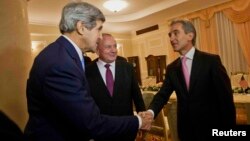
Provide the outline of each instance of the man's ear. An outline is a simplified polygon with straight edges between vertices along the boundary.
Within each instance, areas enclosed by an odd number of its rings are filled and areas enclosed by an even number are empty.
[[[194,36],[194,33],[190,32],[189,34],[188,32],[188,36],[190,40],[193,40]]]
[[[78,34],[83,35],[85,29],[84,24],[82,21],[78,21],[76,24],[76,30]]]

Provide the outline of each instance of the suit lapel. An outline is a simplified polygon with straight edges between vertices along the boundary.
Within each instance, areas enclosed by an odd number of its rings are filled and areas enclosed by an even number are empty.
[[[190,79],[190,86],[189,91],[192,91],[192,89],[194,86],[199,75],[201,67],[201,61],[202,63],[200,56],[200,52],[197,50],[196,49],[193,59],[191,72]]]
[[[182,87],[183,90],[187,92],[188,92],[187,89],[184,76],[182,69],[181,60],[180,57],[176,65],[176,67],[177,73],[176,71],[178,80],[179,81],[181,85],[178,87]]]
[[[77,52],[72,44],[66,39],[62,36],[57,39],[57,40],[61,45],[65,47],[68,53],[74,61],[78,67],[79,68],[79,72],[80,71],[83,73],[82,65],[78,54],[77,53]]]
[[[115,61],[115,66],[116,64],[115,69],[115,77],[114,84],[113,97],[117,95],[117,90],[118,92],[117,87],[118,89],[118,84],[124,84],[120,81],[122,81],[122,77],[120,77],[121,75],[122,70],[123,72],[122,67],[122,66],[119,62]]]

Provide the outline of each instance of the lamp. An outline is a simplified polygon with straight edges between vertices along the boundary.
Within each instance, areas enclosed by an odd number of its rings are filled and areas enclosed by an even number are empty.
[[[108,1],[104,2],[103,6],[107,9],[113,12],[118,12],[123,9],[127,7],[128,3],[126,1],[122,0],[106,0]]]

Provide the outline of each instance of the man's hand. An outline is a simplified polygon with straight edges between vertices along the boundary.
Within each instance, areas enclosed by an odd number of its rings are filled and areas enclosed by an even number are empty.
[[[143,130],[148,130],[148,132],[151,128],[151,125],[153,121],[153,116],[151,112],[145,111],[144,112],[140,112],[137,114],[141,117],[142,121],[142,125],[140,129]]]

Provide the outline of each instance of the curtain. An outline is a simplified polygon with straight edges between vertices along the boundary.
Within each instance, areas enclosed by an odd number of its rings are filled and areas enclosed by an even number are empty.
[[[243,1],[245,2],[235,4],[232,8],[228,8],[222,11],[234,24],[234,28],[239,41],[241,47],[243,51],[244,57],[246,58],[248,66],[248,70],[250,71],[250,32],[250,1],[248,0],[247,1]]]
[[[222,59],[222,61],[227,70],[228,74],[229,74],[237,72],[246,72],[248,71],[247,62],[243,54],[243,52],[240,46],[239,42],[237,38],[237,34],[235,32],[233,24],[223,13],[224,12],[218,12],[216,13],[215,14],[215,19],[217,31],[216,33],[218,38],[218,46],[219,54]]]
[[[218,40],[216,32],[216,26],[215,21],[212,17],[211,19],[205,21],[199,18],[196,18],[191,20],[193,22],[197,32],[197,39],[196,48],[203,51],[212,53],[217,54],[218,54]]]

